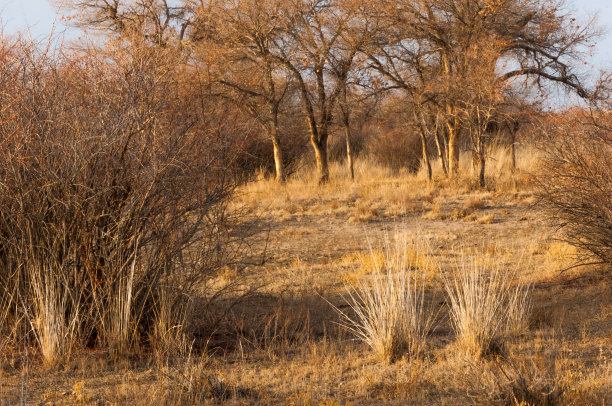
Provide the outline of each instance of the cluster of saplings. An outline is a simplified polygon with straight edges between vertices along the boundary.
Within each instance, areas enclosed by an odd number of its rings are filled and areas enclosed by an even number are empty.
[[[25,42],[21,36],[0,36],[0,323],[2,347],[34,341],[46,361],[54,362],[82,345],[124,352],[144,346],[172,347],[184,330],[194,289],[201,289],[219,268],[238,260],[236,222],[227,206],[235,188],[248,178],[266,155],[260,136],[267,138],[277,180],[282,183],[309,141],[315,154],[318,182],[328,181],[328,137],[342,133],[342,148],[352,176],[354,152],[364,148],[394,166],[425,167],[431,178],[430,157],[436,156],[446,176],[457,176],[460,148],[471,149],[480,185],[485,185],[485,163],[492,134],[509,134],[511,144],[521,121],[528,121],[533,90],[545,90],[547,84],[556,84],[598,104],[607,100],[604,86],[597,91],[584,89],[574,68],[583,50],[597,35],[591,24],[580,26],[552,0],[426,0],[422,1],[212,0],[207,2],[151,0],[82,0],[62,3],[76,26],[96,29],[96,41],[63,47],[41,46]],[[585,137],[564,137],[592,149],[557,144],[553,158],[568,150],[594,154],[596,160],[576,158],[576,165],[597,163],[597,189],[610,194],[610,131],[598,120],[580,128]],[[610,261],[609,207],[600,203],[591,223],[598,231],[595,243],[585,242],[583,228],[572,229],[576,241],[605,261]],[[559,189],[552,185],[547,194],[557,212],[581,219],[574,200],[553,194]],[[595,204],[587,189],[579,204]]]

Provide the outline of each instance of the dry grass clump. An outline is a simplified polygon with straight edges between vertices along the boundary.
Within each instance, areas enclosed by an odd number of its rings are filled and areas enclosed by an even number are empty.
[[[453,208],[447,216],[446,219],[451,219],[456,221],[459,220],[465,220],[466,218],[467,217],[471,215],[471,211],[459,208]]]
[[[355,212],[354,219],[361,222],[367,222],[376,218],[381,214],[381,210],[378,206],[369,204],[365,202],[357,205]]]
[[[430,270],[429,262],[420,262],[419,257],[403,238],[398,238],[394,246],[387,245],[383,262],[373,254],[372,258],[373,274],[370,280],[361,279],[355,288],[347,286],[348,294],[347,300],[352,313],[340,312],[346,326],[360,339],[364,342],[382,359],[393,361],[405,354],[411,357],[418,357],[426,347],[426,340],[437,318],[437,312],[426,298],[426,286]]]
[[[495,216],[492,214],[488,214],[479,217],[474,221],[479,224],[493,224],[495,221]]]
[[[528,314],[531,304],[531,284],[514,283],[520,275],[520,267],[516,265],[507,267],[497,258],[483,254],[467,258],[462,253],[462,260],[453,274],[444,276],[444,285],[447,293],[450,310],[451,321],[457,337],[457,344],[462,353],[477,358],[490,353],[500,351],[500,339],[509,332],[525,327]]]
[[[478,197],[472,197],[464,203],[464,209],[469,210],[477,210],[485,208],[487,206],[487,202],[482,198]]]
[[[553,347],[549,353],[538,353],[531,356],[519,355],[511,355],[505,358],[500,358],[475,360],[471,359],[454,359],[436,367],[444,370],[433,373],[441,374],[451,387],[474,404],[503,405],[591,405],[608,404],[612,398],[611,384],[603,382],[609,381],[611,370],[609,364],[601,363],[588,371],[574,365],[558,351],[557,344],[552,342]]]
[[[476,404],[489,404],[521,406],[526,405],[558,405],[565,404],[562,400],[567,388],[561,374],[555,369],[555,360],[549,360],[546,365],[539,365],[532,361],[514,359],[508,360],[495,359],[490,361],[475,361],[465,360],[453,366],[454,384],[455,388],[464,388],[468,397],[472,399]]]
[[[426,212],[422,215],[423,218],[433,220],[440,220],[448,218],[448,215],[445,211],[444,198],[440,197],[436,197],[431,200],[430,206],[430,210]]]

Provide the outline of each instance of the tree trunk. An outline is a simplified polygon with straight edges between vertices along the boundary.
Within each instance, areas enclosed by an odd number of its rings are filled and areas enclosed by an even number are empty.
[[[485,157],[483,152],[482,151],[479,155],[478,159],[479,167],[479,184],[481,188],[485,188]]]
[[[314,149],[317,168],[318,178],[318,183],[321,184],[328,182],[329,178],[329,174],[327,154],[327,132],[320,131],[318,139],[311,134],[311,143]]]
[[[354,169],[352,152],[351,147],[351,140],[350,127],[348,122],[346,122],[345,125],[346,148],[347,158],[346,156],[347,161],[347,165],[351,180],[352,181],[354,181]]]
[[[432,179],[432,172],[431,163],[430,163],[428,150],[427,141],[424,131],[422,130],[420,133],[422,144],[423,163],[426,165],[427,169],[428,180],[431,181]]]
[[[459,172],[459,157],[458,134],[458,130],[454,124],[448,121],[447,126],[449,136],[448,141],[448,155],[449,175],[452,179],[457,176]]]
[[[458,126],[456,113],[456,109],[450,102],[446,102],[446,115],[447,113],[446,125],[448,132],[448,141],[447,145],[448,153],[448,169],[450,178],[454,178],[458,176],[459,170],[459,165]],[[451,66],[448,55],[443,51],[442,58],[443,66],[447,81],[446,82],[446,90],[450,91],[451,80],[449,80],[451,73]]]
[[[275,168],[276,181],[280,183],[285,183],[286,179],[284,168],[284,161],[281,146],[278,128],[278,105],[273,105],[270,107],[270,111],[272,118],[270,125],[269,130],[273,145],[273,152],[274,156]]]
[[[284,168],[283,156],[278,135],[274,135],[272,139],[273,143],[273,147],[275,167],[276,181],[280,183],[285,183],[286,179]]]
[[[474,146],[471,153],[472,167],[472,176],[477,177],[479,173],[480,163],[480,157],[479,146]]]
[[[479,131],[473,142],[474,144],[472,150],[472,156],[474,168],[475,175],[477,175],[479,186],[484,189],[485,185],[485,141],[482,133],[479,129]]]
[[[342,113],[342,118],[345,129],[346,153],[347,165],[351,180],[354,181],[354,176],[353,159],[351,145],[350,118],[350,108],[348,102],[348,98],[346,81],[346,77],[342,75],[342,99],[340,105],[340,109]]]
[[[435,133],[435,140],[437,148],[438,156],[440,163],[441,166],[445,177],[448,177],[448,173],[445,156],[445,150],[443,145],[440,140],[439,132],[437,130]]]

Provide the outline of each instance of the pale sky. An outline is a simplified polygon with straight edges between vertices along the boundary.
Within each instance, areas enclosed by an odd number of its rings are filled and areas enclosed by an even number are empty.
[[[65,32],[69,37],[72,33],[58,20],[54,10],[49,4],[49,0],[0,0],[0,21],[3,26],[5,33],[13,33],[19,30],[29,30],[34,38],[42,39],[51,32],[55,20],[55,32]],[[612,0],[566,0],[569,6],[575,9],[578,20],[586,21],[589,16],[597,16],[599,23],[608,33],[595,49],[592,57],[587,62],[597,70],[601,68],[612,68]]]
[[[40,37],[48,35],[52,27],[56,17],[56,13],[47,0],[0,0],[0,12],[2,24],[5,32],[12,33],[19,30],[24,30],[29,27],[34,37]],[[66,29],[62,25],[61,30]]]

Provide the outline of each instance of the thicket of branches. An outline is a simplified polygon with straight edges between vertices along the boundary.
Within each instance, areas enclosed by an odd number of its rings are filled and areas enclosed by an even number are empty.
[[[581,249],[581,253],[591,253],[591,258],[579,258],[581,264],[594,262],[612,265],[612,259],[612,176],[612,120],[608,108],[591,111],[591,115],[576,111],[572,116],[554,120],[544,127],[544,158],[537,178],[540,197],[548,210],[550,219],[561,228],[563,240]]]
[[[191,294],[220,267],[236,260],[230,245],[234,223],[226,208],[230,195],[243,178],[239,164],[245,130],[230,110],[218,108],[203,95],[197,74],[182,63],[181,54],[170,48],[150,47],[137,36],[107,43],[105,49],[90,49],[72,54],[55,52],[5,38],[0,41],[0,245],[0,328],[3,339],[17,346],[22,339],[35,338],[45,360],[53,362],[67,355],[74,346],[97,346],[124,353],[154,340],[156,346],[176,342],[169,336],[182,333]]]

